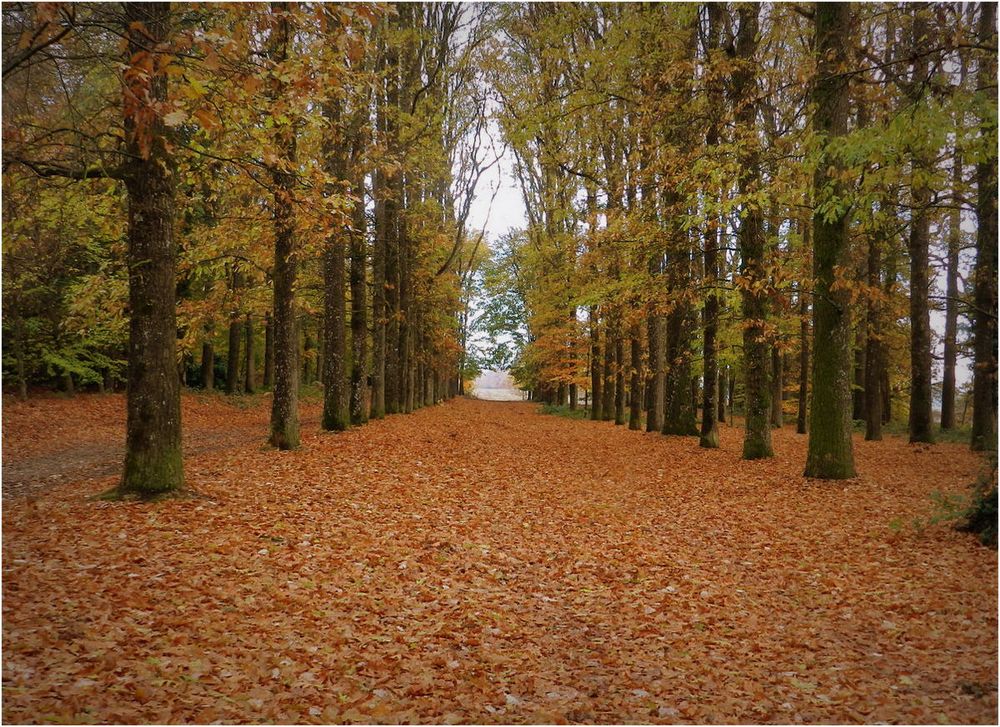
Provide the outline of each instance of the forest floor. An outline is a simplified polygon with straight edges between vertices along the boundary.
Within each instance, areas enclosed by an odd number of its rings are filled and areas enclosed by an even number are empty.
[[[740,461],[741,429],[724,426],[720,451],[699,450],[697,440],[633,432],[612,425],[541,415],[533,404],[459,400],[336,435],[320,432],[317,403],[304,405],[302,449],[282,453],[264,447],[269,399],[185,395],[186,479],[202,497],[156,503],[111,503],[88,498],[115,484],[124,428],[124,398],[97,395],[3,403],[3,722],[821,722],[996,723],[997,711],[997,554],[944,524],[927,524],[936,511],[932,493],[963,493],[982,465],[963,445],[910,446],[900,439],[855,443],[860,477],[843,483],[804,480],[805,439],[788,428],[776,433],[774,460]]]

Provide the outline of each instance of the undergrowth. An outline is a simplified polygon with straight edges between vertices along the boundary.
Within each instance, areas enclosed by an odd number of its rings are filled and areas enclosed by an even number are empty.
[[[582,407],[574,409],[564,405],[541,404],[540,413],[560,416],[572,419],[586,419],[589,415],[589,411]]]

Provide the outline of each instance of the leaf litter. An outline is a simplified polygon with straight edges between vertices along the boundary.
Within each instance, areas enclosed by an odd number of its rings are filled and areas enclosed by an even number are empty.
[[[533,405],[459,400],[334,435],[319,431],[317,405],[304,405],[303,447],[291,453],[262,448],[267,419],[267,399],[237,409],[220,397],[184,396],[188,484],[204,497],[155,503],[108,503],[88,499],[116,483],[114,475],[83,477],[20,497],[5,496],[3,512],[3,717],[6,722],[548,723],[821,722],[995,723],[997,714],[997,555],[945,526],[893,529],[891,523],[930,516],[933,491],[959,493],[977,476],[981,461],[959,444],[912,448],[900,439],[855,444],[860,477],[843,483],[802,478],[806,439],[787,429],[774,433],[776,457],[768,461],[740,461],[742,429],[723,426],[721,450],[701,450],[695,439],[631,432],[612,425],[540,415]],[[4,404],[4,466],[91,446],[115,449],[123,437],[124,401],[120,396],[85,396]],[[198,439],[234,434],[199,450]]]

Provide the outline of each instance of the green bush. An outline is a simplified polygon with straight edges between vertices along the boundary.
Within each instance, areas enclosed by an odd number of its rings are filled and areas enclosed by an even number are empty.
[[[987,473],[980,477],[974,488],[969,507],[965,511],[963,521],[957,526],[960,530],[977,534],[983,544],[996,549],[998,544],[998,501],[997,478],[997,463],[996,454],[992,454],[989,459]]]

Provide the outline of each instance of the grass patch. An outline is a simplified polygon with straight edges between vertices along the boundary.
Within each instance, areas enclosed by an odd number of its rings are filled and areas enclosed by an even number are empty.
[[[539,413],[560,416],[572,419],[586,419],[589,415],[589,411],[581,407],[574,409],[564,405],[557,405],[543,404],[540,408]]]
[[[971,426],[959,427],[949,430],[943,430],[937,425],[933,425],[933,432],[935,441],[941,443],[969,444],[971,440]],[[896,418],[882,426],[882,435],[909,439],[908,422],[905,418]],[[864,434],[866,427],[865,420],[853,420],[853,430]]]

